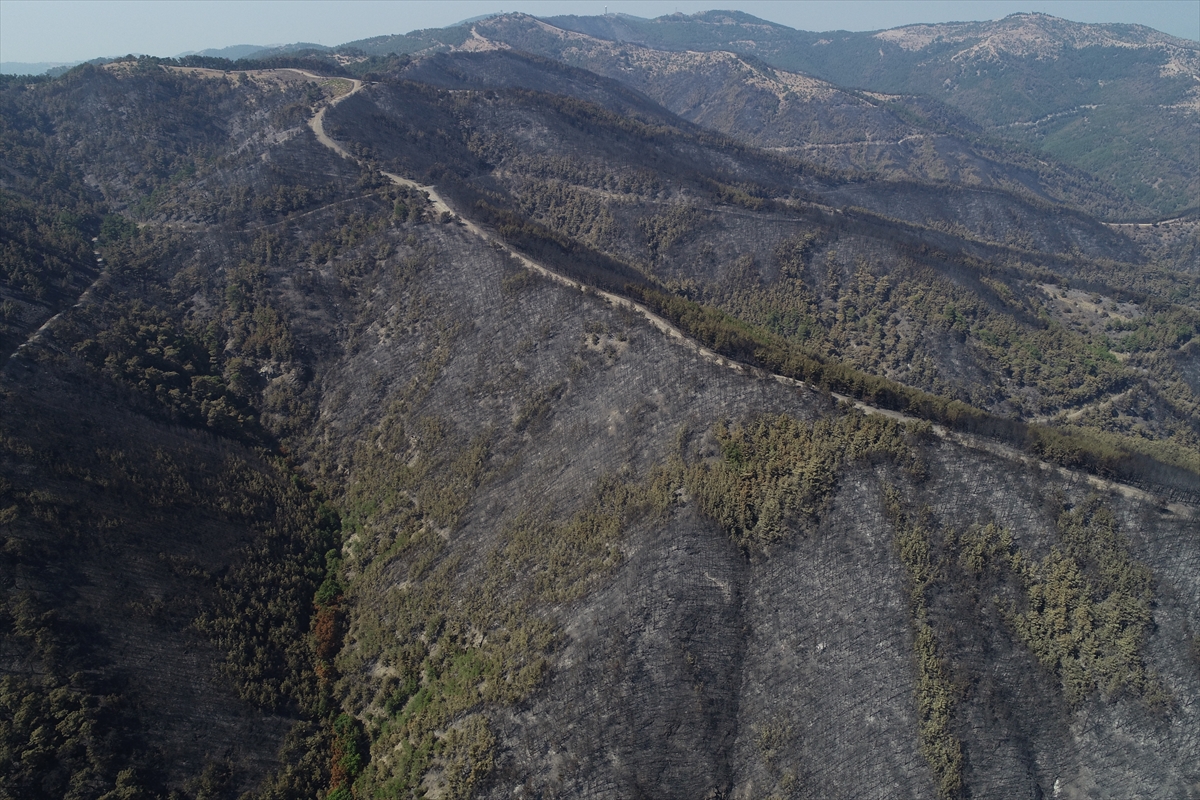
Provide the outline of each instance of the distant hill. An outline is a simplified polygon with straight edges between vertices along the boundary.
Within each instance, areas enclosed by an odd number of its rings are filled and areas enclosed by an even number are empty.
[[[1068,199],[1108,218],[1169,217],[1191,208],[1200,194],[1200,155],[1193,143],[1200,132],[1200,44],[1136,25],[1090,25],[1039,14],[1015,14],[998,21],[911,26],[873,33],[799,31],[740,12],[715,11],[648,19],[619,15],[538,19],[511,13],[445,28],[361,40],[347,45],[368,54],[406,53],[416,55],[506,45],[573,63],[628,82],[688,118],[729,133],[737,126],[756,144],[804,148],[804,156],[834,164],[960,181],[1023,183],[1035,193]],[[697,94],[695,84],[671,99],[682,69],[707,76],[708,91]],[[1015,160],[1024,174],[998,178],[992,160]],[[737,85],[730,95],[713,87],[713,68],[731,75],[716,80]],[[1103,209],[1080,195],[1107,197]],[[752,58],[735,62],[719,53]],[[1046,167],[1056,175],[1033,177]]]
[[[1133,201],[1120,201],[1121,191],[1080,170],[1031,152],[1030,148],[998,140],[965,115],[938,100],[911,94],[903,95],[847,90],[822,79],[774,68],[755,57],[724,51],[666,51],[569,32],[527,15],[506,15],[472,26],[472,37],[460,49],[481,50],[488,45],[513,47],[564,61],[615,79],[650,96],[684,118],[751,143],[789,153],[833,168],[863,170],[880,177],[941,181],[1022,191],[1043,199],[1071,204],[1106,217],[1150,216],[1151,210]]]
[[[333,49],[324,45],[307,42],[299,42],[288,44],[262,45],[245,44],[180,53],[179,57],[195,56],[226,59],[233,61],[244,59],[254,60],[270,58],[305,51],[328,51]]]
[[[226,58],[232,60],[251,57],[255,54],[268,49],[267,46],[261,45],[242,44],[218,48],[211,48],[199,51],[191,51],[179,54],[180,56],[195,55],[210,57]]]
[[[266,58],[274,56],[285,55],[305,51],[315,51],[319,52],[332,51],[334,48],[324,45],[308,42],[297,42],[289,44],[268,46],[257,52],[247,57],[250,58]]]
[[[559,17],[546,20],[556,26],[602,38],[671,50],[722,50],[753,55],[774,66],[818,76],[840,85],[874,91],[931,96],[967,115],[990,133],[1029,145],[1123,189],[1133,199],[1166,216],[1193,205],[1200,192],[1200,156],[1195,145],[1200,126],[1200,43],[1174,37],[1143,26],[1077,23],[1043,14],[1014,14],[997,21],[907,26],[873,33],[798,31],[738,12],[711,11],[691,16],[673,15],[650,20],[624,17]]]

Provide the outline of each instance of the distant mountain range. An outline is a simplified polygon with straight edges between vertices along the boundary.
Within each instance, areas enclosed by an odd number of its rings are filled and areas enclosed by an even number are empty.
[[[1007,185],[1020,181],[1036,193],[1067,197],[1096,191],[1089,178],[1124,197],[1127,207],[1108,211],[1142,216],[1171,215],[1196,207],[1200,189],[1200,44],[1140,26],[1080,24],[1042,14],[1017,14],[992,22],[916,25],[872,33],[816,33],[796,30],[739,12],[714,11],[690,16],[674,15],[648,20],[625,16],[536,18],[519,15],[503,15],[453,27],[355,41],[341,47],[376,55],[391,53],[427,54],[508,46],[558,59],[625,81],[687,118],[768,146],[796,148],[827,163],[879,169],[928,178]],[[1050,179],[990,176],[996,151],[1005,148],[1037,157],[1020,159],[1026,174],[1049,168],[1060,173]],[[693,79],[702,76],[704,89],[698,90]],[[1032,184],[1059,183],[1061,190]]]
[[[245,44],[180,53],[177,57],[198,56],[220,58],[232,60],[268,57],[302,51],[325,51],[333,49],[326,46],[314,43],[301,42],[292,44],[274,45],[261,45]],[[0,62],[0,74],[15,75],[48,75],[55,77],[80,64],[87,63],[106,63],[114,60],[119,57],[99,57],[85,61],[61,62],[22,62],[10,61]]]
[[[199,51],[191,51],[179,54],[180,56],[197,55],[211,57],[225,58],[233,60],[252,57],[265,51],[268,47],[263,45],[243,44],[217,48],[212,48]]]
[[[71,67],[83,62],[27,62],[5,61],[0,63],[0,74],[23,75],[42,75],[52,69],[60,67]]]

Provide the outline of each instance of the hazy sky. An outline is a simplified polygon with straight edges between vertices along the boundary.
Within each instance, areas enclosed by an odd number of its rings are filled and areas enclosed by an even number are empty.
[[[1138,23],[1185,38],[1200,40],[1200,0],[839,0],[712,0],[703,3],[690,0],[408,0],[97,0],[0,0],[0,60],[21,62],[74,61],[133,53],[173,56],[184,52],[242,44],[278,44],[305,41],[334,45],[372,36],[445,26],[467,18],[502,11],[522,11],[539,16],[566,14],[595,15],[605,11],[651,17],[677,12],[690,13],[714,8],[743,10],[756,16],[803,30],[874,30],[914,23],[995,19],[1018,11],[1039,11],[1077,21]]]

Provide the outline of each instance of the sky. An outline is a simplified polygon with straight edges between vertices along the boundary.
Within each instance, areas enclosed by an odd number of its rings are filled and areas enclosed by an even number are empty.
[[[504,11],[520,11],[543,17],[563,14],[596,15],[607,12],[652,17],[679,12],[689,14],[711,9],[735,9],[798,29],[869,31],[916,23],[997,19],[1015,12],[1038,11],[1076,21],[1138,23],[1184,38],[1200,40],[1200,0],[707,0],[436,0],[91,0],[0,0],[0,62],[70,62],[135,53],[165,56],[238,44],[275,44],[311,42],[332,46],[368,37],[450,25],[467,18]]]

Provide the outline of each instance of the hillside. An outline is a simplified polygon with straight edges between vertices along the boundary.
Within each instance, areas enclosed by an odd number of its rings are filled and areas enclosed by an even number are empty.
[[[873,182],[815,170],[764,151],[737,148],[648,111],[633,124],[590,107],[519,92],[491,97],[459,94],[453,120],[440,111],[435,96],[399,86],[338,106],[329,124],[360,141],[371,158],[400,175],[436,175],[452,162],[445,189],[466,210],[479,201],[515,211],[546,230],[514,234],[537,252],[554,249],[553,236],[570,238],[613,260],[588,269],[617,271],[612,277],[588,276],[618,290],[632,281],[709,304],[776,335],[782,345],[1005,414],[1041,419],[1062,412],[1062,421],[1095,419],[1101,432],[1124,424],[1183,446],[1185,463],[1194,464],[1194,397],[1182,374],[1189,370],[1191,333],[1170,348],[1174,364],[1149,385],[1134,377],[1135,361],[1115,344],[1122,322],[1109,315],[1130,289],[1132,273],[1160,283],[1156,296],[1175,296],[1181,305],[1162,307],[1161,325],[1196,325],[1188,305],[1197,284],[1185,275],[1107,261],[1121,251],[1137,260],[1131,243],[1083,216],[1045,210],[1010,194]],[[483,85],[496,86],[498,76],[519,74],[506,54],[464,54],[452,62],[460,81],[470,72],[489,76]],[[1138,422],[1105,418],[1135,382],[1158,395]],[[408,142],[433,142],[435,130],[444,132],[434,155]],[[828,209],[850,206],[862,211],[830,215]],[[562,268],[578,270],[578,257],[567,256]],[[578,75],[567,91],[583,97]],[[1066,289],[1072,279],[1083,281],[1083,291]],[[1125,313],[1145,318],[1139,304]],[[420,74],[422,67],[409,65],[403,74]],[[351,113],[356,123],[337,127]],[[495,225],[512,224],[495,213]]]
[[[1194,533],[1200,508],[1200,277],[1161,258],[1185,246],[1160,229],[1111,225],[1027,186],[874,174],[735,136],[711,117],[674,108],[690,81],[729,92],[770,72],[760,64],[700,53],[665,95],[606,73],[601,41],[571,63],[503,49],[479,27],[478,52],[449,52],[458,32],[422,32],[439,52],[294,69],[146,58],[78,68],[60,79],[0,83],[0,198],[5,203],[4,362],[0,375],[0,798],[675,797],[1187,797],[1199,783],[1200,721],[1191,699],[1200,691],[1200,553]],[[879,125],[911,124],[832,85],[774,71],[775,80],[812,89],[812,102]],[[657,76],[679,63],[642,48],[639,70]]]

